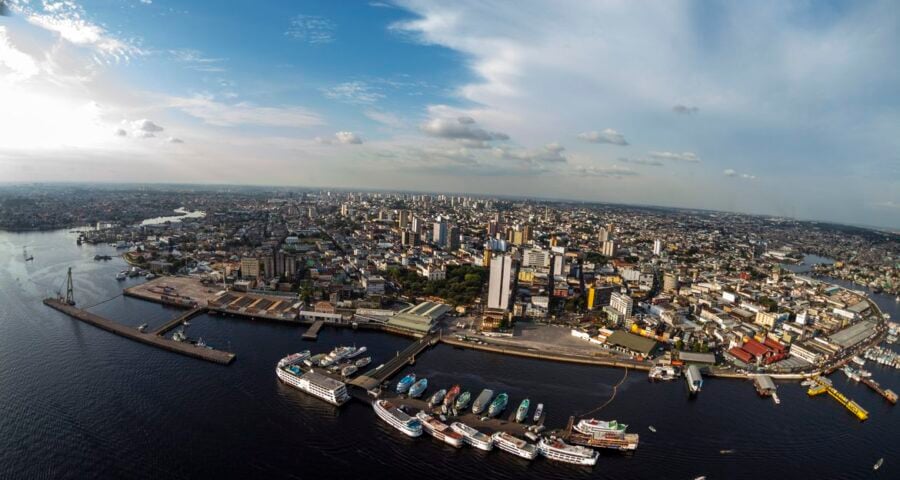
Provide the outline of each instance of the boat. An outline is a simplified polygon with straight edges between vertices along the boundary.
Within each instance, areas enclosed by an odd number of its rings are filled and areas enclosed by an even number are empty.
[[[410,398],[417,398],[421,396],[427,388],[428,382],[426,378],[420,379],[411,386],[410,386],[408,394]]]
[[[506,409],[508,402],[508,395],[505,393],[500,393],[490,405],[488,409],[488,416],[493,417],[498,415]]]
[[[358,356],[367,351],[367,347],[366,346],[362,346],[350,353],[345,356],[345,358],[354,358]]]
[[[409,390],[415,381],[416,377],[414,373],[411,373],[402,378],[398,383],[396,387],[396,393],[401,394],[399,393],[404,393]]]
[[[648,374],[648,378],[651,380],[657,380],[668,381],[673,380],[677,378],[677,372],[675,368],[670,366],[652,366]]]
[[[651,425],[647,427],[651,432],[656,433],[657,431],[657,430],[654,426]]]
[[[314,355],[308,359],[304,360],[304,364],[305,364],[310,367],[320,365],[321,361],[326,357],[326,354],[320,354],[322,353]]]
[[[535,445],[512,435],[506,432],[496,432],[491,437],[495,446],[500,449],[526,459],[532,460],[538,455],[538,450]]]
[[[589,435],[611,433],[620,434],[624,434],[627,428],[627,424],[621,424],[614,420],[608,421],[604,421],[593,419],[582,419],[574,427],[575,430],[581,433]]]
[[[480,450],[489,451],[493,449],[493,442],[491,437],[461,422],[454,422],[450,425],[452,430],[462,435],[464,442]]]
[[[443,405],[448,408],[453,406],[454,401],[460,393],[460,386],[457,384],[451,387],[448,391],[443,400]]]
[[[539,403],[535,411],[533,418],[534,423],[538,423],[540,420],[543,414],[543,407],[544,407],[543,403]]]
[[[148,327],[148,325],[146,322],[138,327],[138,330],[143,333],[144,332],[145,332]]]
[[[733,454],[737,451],[733,449],[722,449],[724,450],[720,450],[720,454],[725,455]]]
[[[516,411],[516,422],[522,423],[527,417],[528,412],[530,407],[530,399],[523,399]]]
[[[358,368],[354,365],[347,365],[349,366],[344,366],[341,370],[341,374],[343,377],[347,377],[357,372]]]
[[[874,464],[873,469],[875,471],[877,471],[882,465],[884,461],[883,457],[882,457]]]
[[[331,351],[324,359],[320,361],[320,366],[326,367],[331,365],[336,364],[345,358],[356,350],[354,347],[340,346]]]
[[[858,356],[853,356],[851,359],[852,362],[862,368],[865,364],[865,360],[862,358]]]
[[[410,416],[399,407],[384,399],[380,399],[373,402],[373,408],[378,416],[387,423],[409,437],[418,437],[422,435],[423,430],[421,422],[416,418]]]
[[[145,279],[147,280],[151,280],[157,277],[156,276],[156,275],[152,273],[148,273],[145,275]]]
[[[441,404],[443,400],[447,393],[447,389],[440,389],[432,395],[429,399],[429,406],[433,407]]]
[[[365,357],[358,359],[354,364],[357,368],[361,368],[366,366],[371,363],[371,357]]]
[[[116,276],[116,280],[121,281],[123,281],[127,279],[127,273],[125,272],[119,272]]]
[[[596,450],[582,446],[570,445],[559,438],[541,438],[538,443],[538,451],[544,456],[549,459],[579,465],[593,466],[596,464],[599,454]]]
[[[701,391],[703,382],[701,373],[699,369],[696,365],[690,365],[685,373],[685,377],[689,391],[690,395],[695,395]]]
[[[33,255],[30,255],[27,250],[27,247],[24,247],[23,250],[23,256],[25,261],[33,261],[34,259]]]
[[[182,327],[173,334],[172,339],[173,340],[177,342],[183,342],[187,340],[188,338],[186,334],[184,332],[184,328]]]
[[[454,409],[458,411],[461,411],[469,407],[472,400],[472,395],[470,391],[466,391],[461,394],[457,396],[456,400],[453,405]]]
[[[477,415],[483,412],[491,403],[491,399],[493,398],[494,392],[489,389],[484,389],[476,398],[473,404],[472,409],[472,413]]]
[[[299,362],[297,355],[302,355],[303,351],[299,354],[293,354],[280,360],[276,367],[276,375],[279,380],[293,387],[336,406],[340,406],[350,399],[347,389],[344,383],[314,371],[303,372],[295,362]]]
[[[421,410],[416,416],[425,432],[437,439],[442,441],[456,448],[462,447],[464,443],[464,439],[463,435],[455,431],[446,424]]]
[[[199,347],[200,348],[206,348],[207,346],[206,342],[200,337],[196,343],[195,346]]]

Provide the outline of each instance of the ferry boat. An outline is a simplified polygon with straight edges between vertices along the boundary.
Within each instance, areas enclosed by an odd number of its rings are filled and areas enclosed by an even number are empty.
[[[367,351],[367,347],[366,346],[362,346],[350,353],[345,356],[347,359],[354,358],[358,356]]]
[[[496,432],[491,437],[495,446],[507,452],[532,461],[538,454],[538,450],[535,445],[505,432]]]
[[[399,393],[404,393],[409,390],[413,383],[415,382],[416,378],[415,374],[408,374],[399,381],[396,387],[396,393],[401,394]]]
[[[364,357],[359,359],[353,364],[358,368],[362,368],[366,366],[371,363],[371,357]]]
[[[442,441],[454,447],[459,448],[463,446],[463,435],[455,431],[444,423],[421,410],[416,416],[425,432],[437,439]]]
[[[354,347],[340,346],[331,351],[325,358],[320,361],[320,366],[326,367],[337,363],[355,351]]]
[[[603,421],[595,419],[581,419],[574,427],[575,430],[581,433],[588,435],[612,433],[619,434],[624,434],[627,428],[627,424],[621,424],[614,420],[608,421]]]
[[[543,410],[544,406],[543,403],[539,403],[536,409],[533,418],[533,422],[537,424],[540,420],[543,414]]]
[[[538,449],[540,453],[548,459],[574,464],[581,465],[594,466],[600,454],[593,449],[581,446],[570,445],[557,438],[542,438],[538,443]]]
[[[494,395],[493,391],[489,389],[484,389],[476,398],[473,404],[472,409],[472,413],[477,415],[482,413],[490,404],[492,399]]]
[[[390,425],[409,437],[418,437],[422,435],[423,430],[421,422],[417,419],[411,416],[387,400],[380,399],[373,402],[373,407],[376,413],[379,417]]]
[[[429,406],[433,407],[439,405],[443,400],[447,393],[447,389],[440,389],[431,396],[429,400]]]
[[[408,394],[410,398],[417,398],[421,396],[427,388],[428,382],[426,378],[420,379],[411,386],[410,386]]]
[[[279,361],[277,365],[279,368],[284,367],[288,365],[297,365],[301,363],[305,360],[310,357],[310,350],[306,350],[301,352],[291,354],[283,358]]]
[[[451,425],[451,429],[463,436],[463,441],[472,446],[481,450],[488,451],[492,450],[493,446],[492,438],[485,434],[470,426],[460,422],[453,422]]]
[[[350,365],[343,367],[341,370],[341,374],[343,377],[347,377],[352,375],[357,372],[358,368],[354,365]]]
[[[506,409],[508,402],[508,395],[505,393],[500,393],[496,398],[490,405],[488,409],[488,416],[494,417],[498,415]]]
[[[530,407],[530,399],[524,399],[520,404],[517,410],[516,415],[516,422],[522,423],[527,417],[528,411]]]
[[[448,408],[453,406],[453,403],[459,394],[461,389],[459,385],[457,384],[452,386],[445,396],[443,400],[443,405]]]
[[[456,410],[460,411],[466,408],[469,404],[471,400],[471,394],[469,391],[465,391],[457,397],[456,401],[454,406]]]
[[[685,373],[685,377],[688,389],[691,395],[695,395],[701,391],[703,382],[702,375],[699,369],[696,365],[690,365]]]
[[[303,373],[299,366],[292,364],[288,364],[284,366],[276,366],[276,376],[283,382],[315,397],[337,406],[344,405],[350,398],[346,388],[346,384],[314,371]]]
[[[675,380],[677,377],[677,372],[675,368],[670,366],[652,366],[648,374],[648,378],[651,380],[657,380],[666,381]]]

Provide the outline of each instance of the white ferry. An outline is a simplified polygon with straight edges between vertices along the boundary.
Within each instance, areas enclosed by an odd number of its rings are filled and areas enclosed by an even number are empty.
[[[677,372],[675,368],[670,366],[653,366],[650,370],[648,376],[650,380],[658,380],[667,381],[676,379],[677,375]]]
[[[415,417],[420,421],[425,432],[442,441],[454,447],[459,448],[463,446],[463,435],[455,431],[444,423],[421,410]]]
[[[334,405],[339,406],[347,402],[350,398],[345,384],[329,377],[313,371],[303,373],[297,365],[287,365],[283,367],[276,367],[276,376],[283,382],[293,387]]]
[[[491,437],[466,424],[459,422],[454,422],[450,425],[452,430],[462,435],[464,442],[472,446],[481,450],[488,451],[492,450],[493,444]]]
[[[604,421],[593,419],[587,419],[581,420],[574,426],[575,430],[583,434],[589,435],[613,433],[618,434],[624,434],[627,428],[627,424],[621,424],[614,420],[608,421]]]
[[[497,432],[492,435],[494,445],[507,452],[532,461],[537,455],[538,451],[534,444],[532,444],[505,432]]]
[[[573,464],[593,466],[595,465],[599,456],[598,452],[590,448],[572,445],[567,444],[560,439],[552,438],[548,439],[542,438],[538,443],[538,449],[541,454],[549,459]]]
[[[418,437],[422,435],[423,428],[421,422],[417,419],[412,417],[398,407],[386,400],[381,399],[373,402],[373,407],[377,415],[383,420],[393,427],[410,437]]]
[[[285,357],[278,362],[278,368],[284,367],[288,365],[296,365],[301,363],[305,360],[310,357],[310,350],[306,350],[298,353],[291,354]]]

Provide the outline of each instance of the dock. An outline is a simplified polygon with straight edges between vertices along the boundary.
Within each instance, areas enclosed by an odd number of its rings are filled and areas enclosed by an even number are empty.
[[[174,328],[195,317],[207,312],[207,307],[196,307],[183,314],[165,323],[153,331],[152,334],[161,336]]]
[[[375,390],[379,385],[394,375],[407,365],[414,363],[416,356],[426,349],[436,344],[439,340],[439,334],[432,333],[423,337],[412,344],[393,358],[383,364],[378,366],[359,376],[351,382],[351,384],[369,391]]]
[[[807,392],[809,396],[816,396],[827,392],[832,397],[858,418],[861,422],[868,418],[868,412],[860,406],[854,401],[849,399],[827,382],[820,377],[813,377],[816,384],[810,387]]]
[[[207,361],[224,365],[230,364],[235,358],[234,353],[213,349],[198,347],[192,344],[168,339],[154,333],[143,333],[134,327],[130,327],[70,305],[56,298],[47,298],[42,302],[46,305],[75,319],[126,338],[148,345],[172,352]]]
[[[889,389],[883,389],[878,382],[873,381],[869,378],[861,378],[861,382],[880,395],[892,404],[897,404],[898,397],[896,393]]]
[[[324,320],[317,320],[312,324],[302,336],[303,340],[309,340],[316,341],[317,337],[320,330],[324,324]]]

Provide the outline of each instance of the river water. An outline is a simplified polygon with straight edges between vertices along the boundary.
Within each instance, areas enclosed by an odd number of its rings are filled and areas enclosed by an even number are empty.
[[[704,474],[710,479],[803,478],[870,478],[875,460],[885,457],[879,478],[900,478],[900,415],[876,394],[838,374],[833,377],[836,387],[870,411],[870,420],[860,423],[829,397],[809,398],[798,383],[779,384],[780,406],[757,396],[750,382],[708,378],[699,397],[689,399],[683,382],[650,384],[643,373],[629,372],[614,401],[595,416],[622,421],[641,436],[640,448],[632,455],[604,453],[594,469],[556,464],[540,458],[530,463],[499,451],[486,453],[469,448],[454,450],[427,437],[408,439],[378,420],[368,405],[353,401],[339,410],[280,384],[273,373],[275,362],[286,354],[308,348],[318,353],[340,344],[366,345],[380,363],[408,344],[409,340],[376,332],[324,329],[315,343],[301,341],[302,327],[211,316],[194,319],[187,333],[238,353],[236,362],[226,367],[187,358],[130,341],[71,319],[42,305],[40,300],[62,288],[67,267],[73,267],[76,299],[82,308],[113,298],[89,309],[131,325],[160,324],[180,311],[118,295],[122,287],[144,280],[116,281],[115,274],[126,267],[120,257],[108,262],[93,262],[95,253],[116,254],[108,246],[76,246],[76,234],[62,231],[0,235],[0,478],[310,478],[390,478],[691,479]],[[569,416],[603,405],[626,371],[616,369],[545,362],[440,346],[421,355],[412,371],[429,378],[432,390],[455,383],[476,392],[485,387],[509,393],[512,407],[525,397],[545,404],[549,427],[564,426]],[[875,380],[900,392],[900,373],[870,364]],[[894,318],[899,318],[894,300],[880,301]],[[25,262],[21,251],[26,244],[35,261]],[[735,449],[732,455],[720,455],[720,449]]]

